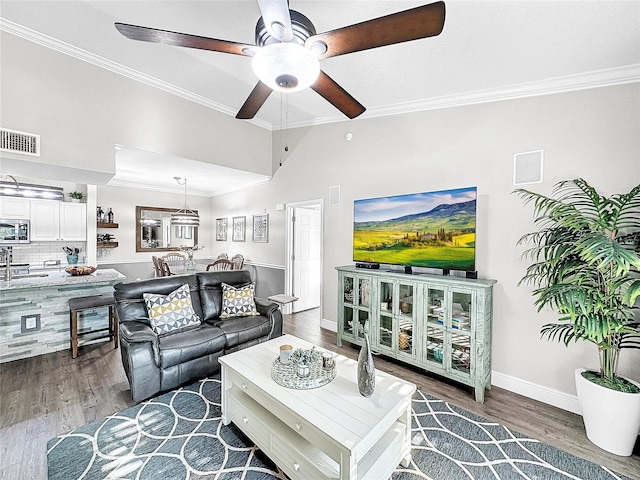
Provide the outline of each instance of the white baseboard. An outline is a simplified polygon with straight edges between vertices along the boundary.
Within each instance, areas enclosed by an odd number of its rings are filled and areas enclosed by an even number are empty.
[[[321,328],[322,328],[335,332],[337,332],[337,321],[328,320],[323,318],[322,320],[321,318],[320,324]]]
[[[492,385],[559,408],[581,415],[581,411],[577,397],[566,393],[562,392],[495,371],[492,371]],[[323,318],[320,323],[320,327],[337,333],[337,322]]]
[[[492,371],[492,385],[542,402],[577,414],[581,416],[581,409],[577,397],[569,394],[536,384],[511,376],[494,371]]]

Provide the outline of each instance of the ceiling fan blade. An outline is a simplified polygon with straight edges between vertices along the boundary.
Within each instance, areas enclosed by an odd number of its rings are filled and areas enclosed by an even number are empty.
[[[435,3],[422,6],[392,14],[338,29],[309,37],[305,43],[306,47],[315,52],[325,52],[318,55],[319,59],[326,58],[393,44],[439,35],[444,27],[445,15],[445,3],[441,1]]]
[[[323,71],[321,70],[317,80],[310,87],[349,118],[352,119],[363,113],[366,109],[345,90]]]
[[[265,26],[270,34],[277,40],[287,42],[293,38],[293,33],[289,8],[287,0],[258,0],[259,6]]]
[[[260,81],[258,82],[236,116],[237,119],[252,119],[263,105],[273,90],[269,87]]]
[[[257,50],[257,46],[228,41],[175,32],[140,26],[120,23],[115,23],[116,28],[121,34],[130,39],[171,45],[205,50],[239,55],[248,56],[253,56]]]

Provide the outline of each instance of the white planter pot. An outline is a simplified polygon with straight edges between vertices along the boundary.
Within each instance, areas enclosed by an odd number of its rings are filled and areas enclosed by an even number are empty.
[[[622,456],[630,456],[640,431],[640,393],[636,394],[616,391],[598,385],[585,379],[581,374],[586,370],[581,368],[575,371],[575,379],[578,398],[581,408],[587,436],[590,441],[599,447],[614,454]]]

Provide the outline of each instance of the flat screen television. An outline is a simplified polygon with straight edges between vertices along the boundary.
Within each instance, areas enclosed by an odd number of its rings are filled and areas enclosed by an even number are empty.
[[[477,187],[354,200],[353,260],[357,263],[403,265],[408,272],[411,267],[422,267],[442,269],[446,274],[451,270],[471,272],[475,270],[476,207]]]

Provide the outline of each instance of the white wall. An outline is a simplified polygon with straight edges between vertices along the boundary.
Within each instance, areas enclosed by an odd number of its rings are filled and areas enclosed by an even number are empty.
[[[121,145],[270,175],[272,170],[270,153],[271,133],[264,129],[165,92],[1,31],[2,63],[0,70],[0,97],[2,105],[2,127],[41,135],[41,157],[31,157],[2,152],[2,170],[18,175],[97,184],[105,184],[115,172],[115,146]]]
[[[254,261],[284,265],[284,214],[275,211],[275,204],[325,198],[325,218],[323,279],[324,285],[323,314],[326,319],[335,321],[337,316],[337,266],[351,263],[353,199],[472,186],[478,186],[477,267],[480,278],[491,278],[498,281],[494,291],[493,370],[501,374],[503,382],[513,377],[516,382],[527,383],[552,391],[574,395],[573,370],[579,366],[597,366],[596,348],[583,344],[573,345],[569,348],[540,339],[539,328],[557,317],[551,312],[536,313],[529,288],[515,286],[527,267],[520,259],[523,248],[515,245],[521,235],[534,229],[531,211],[513,194],[513,154],[543,148],[545,156],[543,183],[529,186],[533,190],[547,194],[559,180],[583,177],[604,194],[627,191],[640,182],[640,84],[621,86],[492,103],[296,129],[288,131],[289,152],[269,185],[212,199],[214,216],[228,216],[268,210],[271,220],[271,239],[269,244],[246,244],[247,253]],[[634,367],[640,359],[640,352],[627,350],[623,353],[621,373],[640,381],[640,371]],[[341,185],[341,205],[328,206],[329,186]],[[276,166],[281,154],[274,146],[273,160]],[[344,138],[346,132],[353,132],[353,141],[347,142]],[[281,145],[275,134],[273,146]]]
[[[118,225],[118,229],[100,230],[99,233],[109,233],[116,236],[118,247],[110,249],[101,249],[98,258],[98,263],[118,263],[147,262],[151,267],[151,257],[159,252],[136,252],[136,206],[142,206],[181,209],[184,204],[184,195],[158,192],[120,187],[104,186],[98,186],[97,204],[101,206],[105,212],[112,207],[114,214],[114,220]],[[195,253],[193,258],[211,258],[211,252],[213,225],[210,207],[210,199],[206,197],[187,196],[187,204],[190,209],[199,211],[200,223],[198,235],[198,243],[207,247]]]

